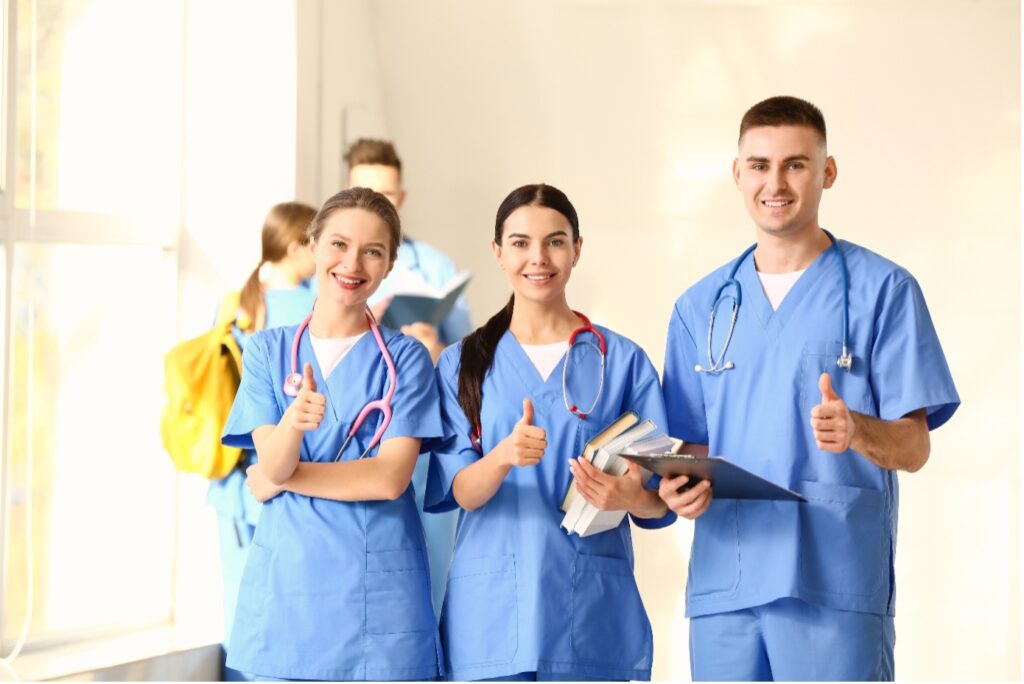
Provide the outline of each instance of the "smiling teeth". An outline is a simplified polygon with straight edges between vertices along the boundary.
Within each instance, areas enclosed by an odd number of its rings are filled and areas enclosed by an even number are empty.
[[[791,201],[764,201],[764,204],[769,207],[780,207],[785,206],[791,203]]]
[[[525,275],[526,278],[533,281],[538,281],[550,279],[553,276],[549,275]]]
[[[346,284],[355,285],[360,283],[363,281],[360,279],[355,279],[347,278],[343,276],[338,276],[334,276],[341,282]]]

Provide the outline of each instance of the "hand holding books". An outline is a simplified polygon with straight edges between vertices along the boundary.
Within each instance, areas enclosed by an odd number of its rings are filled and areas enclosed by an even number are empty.
[[[578,458],[569,461],[577,490],[586,501],[600,511],[625,511],[642,518],[657,517],[665,513],[665,506],[654,492],[644,489],[643,469],[630,464],[620,476],[613,475],[600,471],[586,459]]]

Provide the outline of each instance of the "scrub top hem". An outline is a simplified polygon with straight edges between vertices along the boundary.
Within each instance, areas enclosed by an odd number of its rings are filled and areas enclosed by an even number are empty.
[[[803,601],[809,604],[837,610],[895,617],[894,606],[888,604],[887,596],[865,603],[864,597],[859,595],[845,596],[822,592],[817,592],[802,588],[789,592],[755,597],[738,595],[740,592],[731,592],[726,596],[718,596],[710,595],[693,597],[687,596],[686,600],[685,617],[692,618],[744,610],[766,605],[782,599],[791,598]]]
[[[296,670],[287,672],[271,667],[263,668],[259,666],[250,668],[231,660],[229,656],[225,666],[253,676],[257,680],[262,676],[293,680],[328,681],[387,681],[391,680],[426,681],[438,680],[438,667],[423,667],[403,669],[385,669],[361,667],[344,669],[314,670]]]
[[[651,669],[616,668],[605,664],[571,663],[556,661],[525,659],[509,663],[468,666],[449,670],[448,680],[453,681],[467,681],[489,679],[519,674],[523,672],[570,674],[577,674],[600,678],[604,680],[624,680],[651,681]]]

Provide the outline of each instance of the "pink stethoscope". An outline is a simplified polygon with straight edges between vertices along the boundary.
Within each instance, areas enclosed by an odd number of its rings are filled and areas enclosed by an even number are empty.
[[[338,461],[349,443],[372,411],[381,410],[383,420],[366,449],[358,458],[363,459],[380,441],[383,434],[390,424],[392,417],[391,401],[395,393],[397,384],[397,374],[393,359],[389,352],[380,332],[376,320],[367,308],[366,315],[369,326],[388,369],[389,388],[381,399],[368,402],[360,412],[342,445],[333,460]],[[300,324],[293,339],[291,358],[291,373],[285,378],[283,390],[287,396],[296,397],[300,391],[304,376],[298,372],[298,351],[302,334],[307,329],[313,315],[312,311]]]
[[[567,411],[584,421],[597,405],[602,395],[605,380],[606,342],[604,337],[592,324],[588,317],[577,311],[572,312],[583,321],[583,325],[572,332],[569,338],[562,371],[562,388],[563,402]],[[599,385],[593,402],[586,411],[582,411],[575,403],[571,403],[568,395],[567,372],[570,363],[572,352],[578,336],[585,333],[591,333],[597,338],[599,345],[584,339],[581,343],[589,346],[599,353],[600,367]],[[477,451],[482,452],[482,429],[478,423],[470,435],[472,443]]]

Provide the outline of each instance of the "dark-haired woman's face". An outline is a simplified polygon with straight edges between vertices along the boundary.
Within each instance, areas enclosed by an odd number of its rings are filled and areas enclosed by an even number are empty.
[[[542,302],[563,298],[566,284],[580,253],[582,239],[573,243],[572,228],[567,218],[554,209],[540,206],[523,206],[512,212],[504,222],[501,244],[492,245],[498,263],[505,272],[518,299]]]

